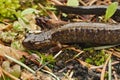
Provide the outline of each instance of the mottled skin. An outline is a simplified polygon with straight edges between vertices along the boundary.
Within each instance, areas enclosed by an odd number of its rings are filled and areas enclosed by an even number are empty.
[[[56,45],[57,42],[58,44],[58,42],[63,44],[76,43],[87,43],[99,45],[112,44],[116,44],[120,43],[120,24],[113,24],[109,25],[111,24],[97,23],[92,23],[80,22],[78,23],[72,23],[65,25],[60,28],[54,29],[47,31],[37,34],[33,34],[33,33],[28,35],[23,42],[23,45],[28,48],[31,49],[35,49],[48,48]]]

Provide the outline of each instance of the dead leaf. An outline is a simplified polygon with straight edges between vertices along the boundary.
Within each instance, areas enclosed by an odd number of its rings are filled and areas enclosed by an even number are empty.
[[[5,54],[12,57],[13,58],[17,59],[18,61],[21,57],[22,58],[23,55],[26,56],[29,54],[27,53],[22,51],[16,50],[10,47],[2,45],[1,43],[0,46],[0,56],[4,57]]]
[[[11,24],[7,24],[7,25],[4,24],[0,24],[0,31],[4,30],[8,30],[13,26]]]

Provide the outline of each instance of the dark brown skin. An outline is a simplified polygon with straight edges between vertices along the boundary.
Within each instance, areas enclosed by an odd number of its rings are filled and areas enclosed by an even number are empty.
[[[97,23],[91,23],[81,22],[79,23],[72,23],[65,25],[60,28],[56,29],[54,29],[44,32],[37,34],[29,34],[23,42],[23,45],[28,48],[31,49],[42,49],[42,48],[44,49],[49,48],[55,46],[58,42],[63,44],[72,43],[84,43],[89,44],[87,43],[100,45],[111,44],[116,44],[120,43],[120,24],[115,24],[109,25],[111,24]]]
[[[90,14],[99,16],[100,15],[104,15],[108,6],[103,5],[97,6],[96,5],[92,6],[80,6],[76,7],[68,6],[56,5],[56,8],[61,11],[68,14],[72,14],[85,15],[89,15]],[[116,11],[112,17],[112,19],[113,19],[118,22],[120,22],[120,7],[119,5]]]
[[[97,15],[104,15],[108,6],[103,5],[101,6],[95,6],[97,5],[93,6],[77,6],[79,7],[66,6],[56,5],[56,8],[61,11],[65,13],[72,14],[86,15],[90,14]],[[112,16],[120,16],[120,7],[119,5],[114,15]]]

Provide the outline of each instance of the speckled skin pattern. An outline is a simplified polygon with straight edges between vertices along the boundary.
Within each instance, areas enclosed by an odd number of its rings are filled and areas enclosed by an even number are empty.
[[[116,44],[120,43],[120,24],[113,24],[97,23],[89,23],[83,22],[80,22],[76,23],[70,23],[65,25],[61,27],[56,29],[52,29],[44,32],[38,33],[40,34],[35,34],[33,33],[28,35],[23,42],[23,44],[26,48],[33,49],[40,49],[46,47],[50,47],[55,46],[57,42],[61,43],[61,44],[78,43],[87,43],[99,45],[112,44]]]

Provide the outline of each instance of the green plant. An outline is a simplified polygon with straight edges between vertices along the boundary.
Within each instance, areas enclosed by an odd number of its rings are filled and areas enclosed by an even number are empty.
[[[52,54],[47,55],[43,53],[39,53],[38,51],[30,50],[28,50],[29,55],[30,54],[34,54],[33,53],[38,55],[38,56],[41,58],[37,60],[41,63],[39,64],[46,64],[46,62],[49,62],[50,63],[49,66],[53,66],[51,65],[55,63],[55,60]]]
[[[41,64],[45,64],[47,62],[54,63],[55,61],[54,57],[52,56],[54,55],[47,55],[47,56],[43,54],[40,55],[41,59],[41,62],[40,60]]]
[[[106,22],[109,18],[113,16],[116,11],[118,6],[118,2],[113,2],[115,3],[110,4],[107,9],[105,14],[104,21]]]
[[[0,17],[1,15],[0,20],[1,20],[5,18],[16,19],[14,15],[14,14],[19,7],[20,7],[19,2],[19,0],[0,0]]]
[[[11,43],[11,47],[18,50],[24,50],[24,48],[21,42],[22,41],[14,41]]]
[[[106,60],[108,56],[107,55],[104,50],[96,51],[91,50],[90,52],[90,56],[85,59],[85,63],[86,62],[90,64],[97,65],[98,66],[103,64]],[[91,53],[91,51],[92,51],[92,52]]]
[[[10,43],[14,41],[16,39],[17,33],[9,31],[7,32],[3,32],[0,34],[0,38],[3,42]]]

